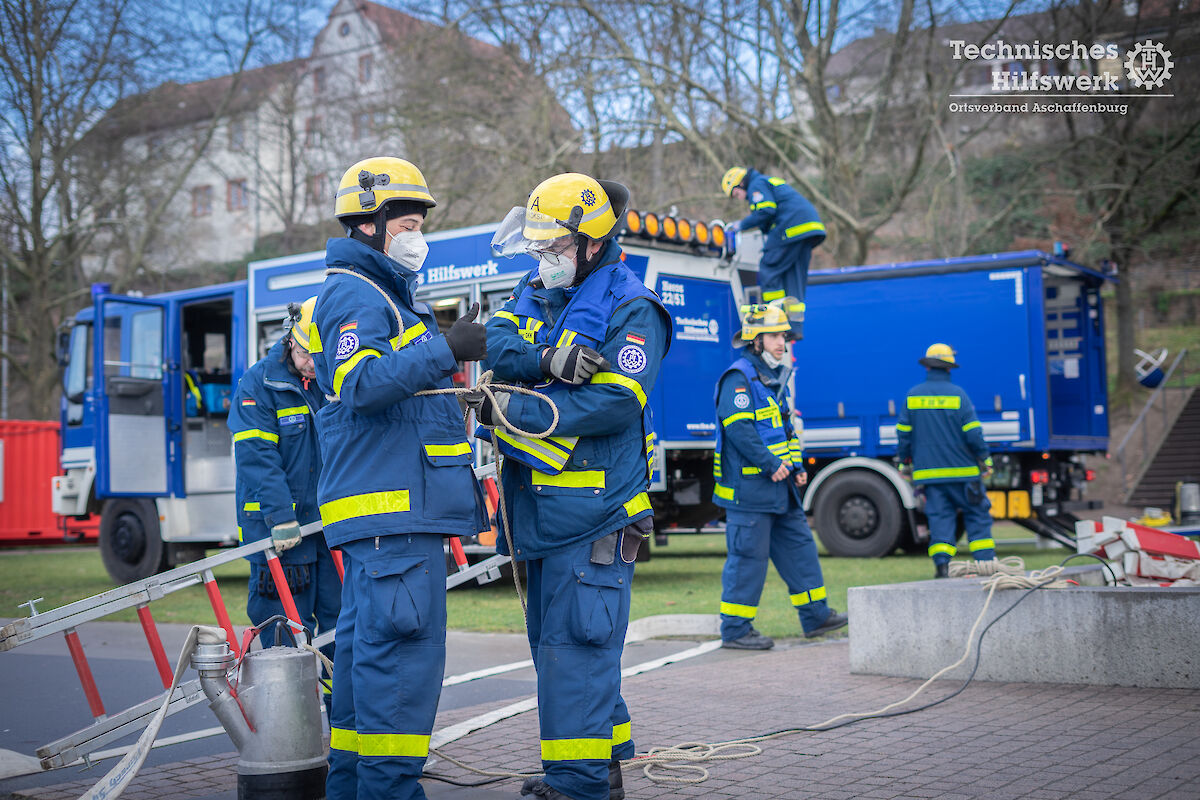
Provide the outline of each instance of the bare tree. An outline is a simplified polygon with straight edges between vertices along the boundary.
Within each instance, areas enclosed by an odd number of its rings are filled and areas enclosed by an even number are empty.
[[[208,60],[235,74],[215,114],[218,119],[238,92],[236,76],[270,33],[263,0],[210,0],[206,2],[158,3],[147,0],[0,0],[0,188],[5,202],[0,217],[0,253],[5,279],[6,346],[0,356],[13,374],[4,389],[20,387],[20,412],[40,417],[51,415],[55,400],[56,368],[52,357],[56,325],[88,295],[83,265],[102,231],[123,244],[117,279],[125,283],[139,271],[151,240],[164,233],[177,194],[216,125],[196,130],[199,146],[184,153],[157,152],[152,146],[136,152],[104,142],[103,129],[119,116],[160,114],[164,109],[132,101],[167,75],[199,69]]]
[[[1079,246],[1080,251],[1097,258],[1107,256],[1119,269],[1116,287],[1117,313],[1118,386],[1127,390],[1135,386],[1134,351],[1137,344],[1134,295],[1138,282],[1138,266],[1155,258],[1155,243],[1174,228],[1193,240],[1195,223],[1200,209],[1200,77],[1180,65],[1200,44],[1200,18],[1183,3],[1139,4],[1133,19],[1127,18],[1119,4],[1082,2],[1056,5],[1051,9],[1059,38],[1092,41],[1119,35],[1125,54],[1149,39],[1176,55],[1176,70],[1160,90],[1171,97],[1129,99],[1128,113],[1087,116],[1064,114],[1060,119],[1062,138],[1071,144],[1070,156],[1059,165],[1063,177],[1091,224]],[[1128,92],[1145,91],[1132,84]]]

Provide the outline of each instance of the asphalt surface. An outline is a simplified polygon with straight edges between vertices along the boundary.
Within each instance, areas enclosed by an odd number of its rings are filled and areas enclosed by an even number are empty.
[[[699,783],[662,782],[663,777],[696,781],[699,772],[646,776],[640,764],[628,764],[624,774],[629,799],[670,797],[894,800],[898,798],[1077,800],[1197,800],[1200,796],[1200,693],[1196,690],[975,681],[947,702],[909,714],[867,720],[821,732],[792,733],[716,750],[719,759],[699,763],[708,773]],[[842,713],[875,710],[909,695],[921,680],[849,673],[848,642],[783,640],[770,652],[713,651],[624,679],[622,691],[631,709],[637,751],[684,742],[722,742],[814,725]],[[46,741],[90,720],[61,638],[0,655],[0,747],[27,753]],[[124,795],[129,800],[169,797],[187,800],[233,800],[236,796],[235,753],[226,737],[157,750]],[[110,707],[152,696],[158,686],[137,626],[113,623],[86,637],[101,690]],[[484,770],[519,771],[538,765],[537,713],[526,712],[497,721],[444,745],[442,754]],[[534,694],[534,675],[527,669],[444,689],[435,732]],[[452,634],[446,674],[456,674],[527,658],[523,636]],[[104,767],[82,773],[74,768],[0,781],[0,799],[74,800],[101,776]],[[433,800],[515,798],[518,779],[468,789],[426,779],[425,792]],[[698,640],[645,641],[626,647],[625,667],[697,647]],[[213,726],[212,716],[202,704],[169,721],[172,730]],[[481,778],[443,758],[430,770],[463,782]],[[938,681],[913,706],[946,697],[959,688],[958,682]]]

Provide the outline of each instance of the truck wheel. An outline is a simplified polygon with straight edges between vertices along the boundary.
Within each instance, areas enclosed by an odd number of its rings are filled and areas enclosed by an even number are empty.
[[[901,506],[896,492],[883,477],[861,470],[854,470],[833,475],[821,489],[815,500],[815,518],[818,535],[830,555],[841,557],[880,557],[890,554],[897,546],[902,527]]]
[[[99,540],[102,561],[110,577],[120,585],[149,577],[164,569],[166,565],[166,547],[161,537],[157,514],[152,504],[137,499],[122,499],[106,503],[102,513]]]

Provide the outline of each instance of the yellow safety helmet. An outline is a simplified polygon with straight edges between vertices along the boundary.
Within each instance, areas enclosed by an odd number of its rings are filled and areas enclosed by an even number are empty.
[[[298,306],[294,303],[289,304],[288,310],[289,315],[285,323],[285,330],[300,347],[307,351],[310,351],[310,329],[312,325],[314,311],[318,296],[313,295]]]
[[[928,347],[923,358],[919,359],[920,364],[927,367],[946,369],[959,367],[955,360],[956,352],[949,345],[942,343],[934,343]]]
[[[595,241],[603,241],[618,233],[618,221],[623,218],[629,195],[628,189],[622,184],[614,181],[598,180],[580,173],[564,173],[544,180],[530,194],[525,207],[514,207],[503,220],[492,240],[492,250],[497,255],[511,257],[520,253],[530,253],[546,249],[553,240],[579,234]]]
[[[791,329],[791,323],[786,312],[775,301],[767,304],[744,305],[740,307],[741,332],[734,342],[735,346],[742,346],[754,340],[759,334],[778,332],[790,333]]]
[[[742,183],[747,173],[747,169],[743,167],[732,167],[725,172],[721,182],[721,188],[724,194],[728,196],[732,196],[732,191]]]
[[[399,199],[414,201],[429,207],[436,207],[436,202],[430,193],[424,177],[417,167],[404,159],[393,157],[372,157],[360,161],[351,166],[343,175],[336,194],[334,217],[339,218],[374,213],[390,201]]]

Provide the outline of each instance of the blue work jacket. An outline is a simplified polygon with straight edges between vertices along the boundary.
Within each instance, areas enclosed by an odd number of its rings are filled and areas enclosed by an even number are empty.
[[[415,396],[421,390],[452,387],[451,376],[459,367],[428,306],[412,299],[417,277],[383,254],[352,238],[329,240],[326,261],[328,268],[350,270],[357,275],[331,274],[325,280],[315,308],[311,345],[319,387],[333,400],[319,414],[319,430],[324,466],[318,492],[325,535],[330,546],[378,535],[405,533],[438,533],[450,536],[475,534],[488,528],[481,492],[473,472],[473,451],[468,441],[459,404],[452,394]],[[385,295],[399,310],[399,323]]]
[[[651,467],[648,452],[654,437],[644,408],[671,340],[672,320],[657,297],[620,261],[621,249],[610,241],[597,268],[578,286],[566,290],[538,288],[528,285],[536,270],[523,278],[506,304],[488,321],[488,368],[495,370],[495,380],[534,387],[551,395],[560,412],[553,452],[537,451],[537,443],[523,442],[529,449],[512,451],[504,463],[503,486],[518,559],[541,558],[583,542],[595,540],[653,513],[647,492]],[[541,355],[549,345],[583,344],[599,351],[612,364],[611,371],[598,372],[587,385],[574,386],[555,381],[549,384],[540,367]],[[538,398],[514,393],[505,413],[513,424],[530,433],[546,430],[552,421],[552,409]],[[551,461],[539,461],[530,450],[543,453]],[[498,546],[505,552],[503,537]]]
[[[233,434],[233,446],[236,468],[236,489],[237,519],[241,541],[248,543],[269,537],[271,527],[296,520],[303,525],[319,520],[317,487],[322,465],[314,419],[326,402],[315,382],[304,379],[288,368],[289,350],[285,338],[275,344],[265,357],[249,368],[240,380],[232,398],[227,423]],[[319,536],[304,537],[300,544],[279,554],[283,564],[303,564],[316,562]],[[265,555],[257,553],[249,557],[254,563],[265,564]]]
[[[925,483],[976,480],[981,474],[979,465],[989,459],[989,451],[983,436],[982,428],[969,398],[962,389],[951,382],[949,370],[929,368],[927,380],[909,390],[896,427],[898,442],[897,457],[903,462],[911,462],[913,481]]]
[[[763,246],[764,250],[806,240],[814,247],[824,241],[827,232],[813,204],[781,179],[764,175],[753,169],[749,169],[746,187],[746,199],[752,212],[738,223],[741,230],[757,228],[764,234]]]
[[[714,458],[714,503],[719,506],[743,511],[781,513],[787,511],[790,502],[799,503],[800,498],[794,475],[803,469],[801,444],[795,433],[783,378],[783,367],[771,368],[756,354],[749,353],[736,361],[721,375],[716,388],[717,430]],[[784,481],[772,481],[771,476],[785,463],[792,471]]]

